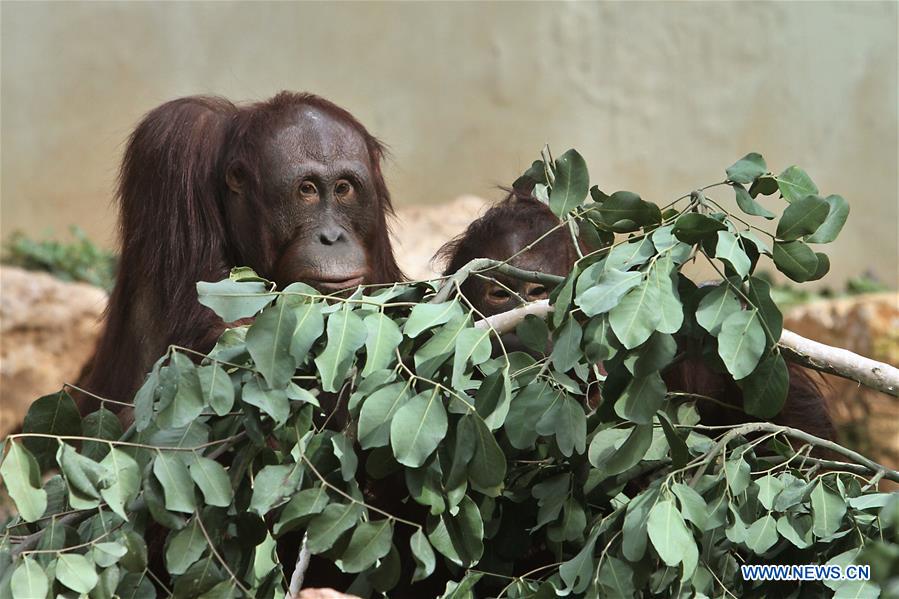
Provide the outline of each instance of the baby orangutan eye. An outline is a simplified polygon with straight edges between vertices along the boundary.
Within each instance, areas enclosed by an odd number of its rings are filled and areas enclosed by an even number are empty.
[[[512,297],[511,293],[507,290],[501,287],[494,287],[489,289],[487,295],[488,300],[494,303],[502,303],[508,301]]]

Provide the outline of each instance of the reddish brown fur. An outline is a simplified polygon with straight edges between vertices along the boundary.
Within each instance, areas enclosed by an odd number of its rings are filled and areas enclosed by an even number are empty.
[[[447,264],[444,275],[452,274],[472,259],[479,258],[505,259],[509,256],[508,243],[504,254],[497,253],[496,248],[504,246],[498,238],[504,235],[518,234],[512,246],[512,253],[541,236],[559,222],[549,209],[527,193],[513,192],[468,227],[465,233],[445,245],[438,254]],[[742,391],[727,374],[714,372],[698,356],[697,348],[688,348],[687,357],[669,366],[663,374],[668,390],[695,394],[713,398],[734,408],[700,400],[698,404],[703,423],[710,425],[727,425],[758,420],[742,412]],[[794,364],[788,364],[790,379],[788,396],[782,411],[770,421],[799,429],[830,440],[835,437],[835,430],[816,380],[808,370]],[[575,264],[576,256],[570,238],[564,230],[537,245],[531,252],[541,254],[548,274],[567,275]],[[469,283],[462,291],[476,307],[487,309],[482,293],[484,288],[477,283]]]
[[[130,402],[145,372],[170,344],[180,345],[206,352],[226,325],[213,312],[197,303],[196,281],[215,281],[226,277],[231,267],[250,264],[252,257],[277,251],[253,233],[246,222],[229,222],[223,209],[227,196],[226,169],[237,164],[243,171],[249,188],[258,188],[263,173],[259,157],[268,139],[290,112],[303,108],[315,109],[349,126],[364,139],[376,198],[375,235],[365,248],[371,272],[369,283],[392,282],[402,278],[390,246],[386,216],[392,213],[390,197],[379,166],[385,150],[349,112],[315,95],[284,92],[267,101],[240,107],[223,98],[198,96],[173,100],[149,112],[130,137],[119,177],[121,255],[117,280],[106,314],[106,325],[95,354],[82,376],[82,386],[91,392],[116,401]],[[265,198],[258,194],[252,196],[261,219],[266,210]],[[81,396],[82,412],[96,408],[98,402]]]

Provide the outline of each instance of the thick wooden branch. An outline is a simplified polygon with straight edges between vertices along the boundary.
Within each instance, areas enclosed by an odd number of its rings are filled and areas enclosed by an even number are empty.
[[[786,360],[823,372],[845,378],[890,395],[899,397],[899,369],[888,364],[869,359],[844,349],[828,346],[805,338],[791,331],[784,330],[778,343]],[[492,316],[474,323],[477,328],[493,328],[500,334],[512,331],[529,313],[544,319],[552,310],[548,300],[540,300],[510,311]]]
[[[785,359],[822,372],[832,374],[858,382],[867,387],[872,388],[893,396],[899,396],[899,369],[888,364],[869,359],[844,349],[830,346],[808,339],[788,330],[784,330],[779,341]]]

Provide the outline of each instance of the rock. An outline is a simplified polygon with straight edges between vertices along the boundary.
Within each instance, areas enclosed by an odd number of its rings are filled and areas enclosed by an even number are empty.
[[[102,290],[87,284],[63,282],[46,273],[26,271],[16,267],[0,266],[0,438],[18,425],[32,400],[60,389],[65,382],[74,384],[83,366],[92,354],[100,330],[99,321],[107,303],[107,294]]]
[[[825,344],[846,349],[866,357],[893,365],[899,365],[899,293],[889,292],[815,302],[794,308],[785,315],[785,327],[803,336]],[[892,468],[899,468],[899,398],[865,388],[852,381],[829,375],[823,375],[829,387],[825,392],[828,397],[828,406],[837,426],[840,443]]]
[[[408,278],[415,280],[438,276],[441,271],[441,264],[432,264],[431,260],[435,253],[443,244],[464,231],[467,226],[484,212],[488,204],[486,200],[475,196],[465,195],[445,204],[411,206],[399,208],[394,222],[393,233],[394,248],[401,267]]]

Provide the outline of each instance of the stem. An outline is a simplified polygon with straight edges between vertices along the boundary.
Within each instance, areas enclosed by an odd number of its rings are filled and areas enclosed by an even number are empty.
[[[305,572],[308,568],[311,555],[310,554],[307,545],[308,534],[304,534],[294,570],[291,576],[288,590],[287,599],[298,599],[304,578]]]

